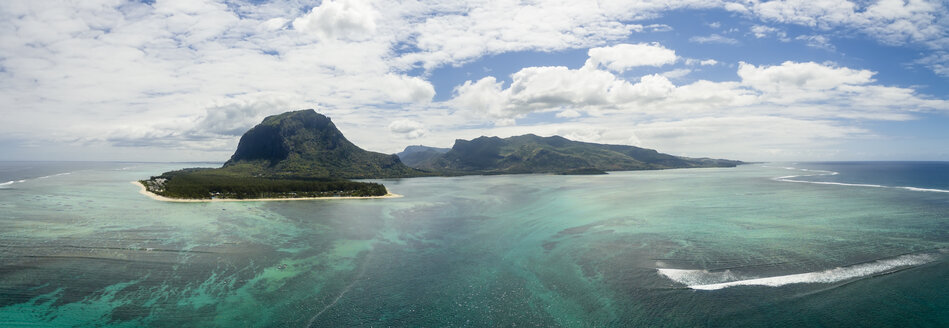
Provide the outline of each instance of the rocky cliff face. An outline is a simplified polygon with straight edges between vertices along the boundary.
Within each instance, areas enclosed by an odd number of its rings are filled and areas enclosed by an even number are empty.
[[[247,171],[257,176],[290,177],[306,178],[311,177],[357,178],[387,178],[417,176],[420,172],[401,163],[397,156],[363,150],[345,138],[328,117],[317,113],[312,108],[270,116],[242,136],[237,149],[229,161],[224,165],[224,169]]]

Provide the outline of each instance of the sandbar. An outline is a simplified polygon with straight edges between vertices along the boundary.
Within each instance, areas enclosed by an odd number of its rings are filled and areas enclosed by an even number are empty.
[[[403,196],[398,194],[388,193],[382,196],[340,196],[318,197],[275,198],[264,198],[242,199],[181,199],[165,197],[148,191],[144,185],[138,181],[131,181],[132,184],[138,185],[140,189],[139,193],[158,201],[173,202],[243,202],[266,201],[291,201],[314,200],[329,200],[352,199],[375,199],[398,198]]]

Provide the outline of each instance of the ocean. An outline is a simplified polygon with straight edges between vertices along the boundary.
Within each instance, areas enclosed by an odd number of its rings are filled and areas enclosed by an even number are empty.
[[[160,163],[0,162],[0,326],[111,327],[373,327],[479,327],[510,326],[567,327],[769,327],[781,326],[866,327],[947,327],[949,318],[949,162],[913,162],[764,163],[727,168],[618,172],[597,176],[517,175],[418,178],[378,181],[405,197],[389,199],[190,203],[163,203],[141,195],[131,181],[195,164]]]

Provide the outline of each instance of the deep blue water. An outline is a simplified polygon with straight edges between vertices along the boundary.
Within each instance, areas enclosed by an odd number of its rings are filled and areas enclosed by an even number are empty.
[[[949,163],[945,162],[817,162],[815,163],[801,163],[793,166],[807,169],[837,172],[837,175],[808,177],[804,180],[877,185],[895,187],[912,187],[919,188],[949,190]]]

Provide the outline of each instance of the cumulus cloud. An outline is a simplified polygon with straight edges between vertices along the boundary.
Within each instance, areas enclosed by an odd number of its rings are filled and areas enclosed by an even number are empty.
[[[425,135],[426,132],[422,123],[416,121],[404,119],[400,119],[391,122],[388,126],[390,132],[402,135],[409,139],[415,139]]]
[[[431,100],[435,94],[435,90],[431,83],[418,77],[401,75],[387,74],[382,79],[382,84],[385,91],[393,102],[426,102]]]
[[[370,4],[360,0],[342,0],[338,1],[326,0],[319,6],[313,8],[309,13],[293,20],[292,25],[295,29],[305,33],[312,33],[325,38],[336,38],[365,39],[377,29],[375,21],[377,14]]]
[[[198,0],[190,1],[0,1],[0,103],[5,119],[21,123],[0,127],[0,141],[45,139],[50,143],[76,142],[106,148],[113,145],[174,149],[169,159],[194,160],[178,153],[218,158],[236,143],[237,134],[269,114],[303,108],[315,108],[332,116],[350,139],[377,149],[395,150],[404,146],[397,141],[374,139],[372,131],[389,131],[422,142],[489,133],[527,133],[533,129],[619,143],[681,140],[687,136],[630,131],[692,119],[688,126],[699,126],[700,118],[779,117],[805,125],[843,118],[878,119],[910,119],[917,113],[945,110],[945,101],[918,94],[915,89],[879,84],[870,70],[845,68],[826,63],[740,64],[733,80],[710,81],[689,79],[704,65],[719,65],[715,60],[680,58],[674,50],[654,43],[616,44],[672,30],[673,26],[647,23],[672,10],[724,8],[751,21],[754,36],[786,38],[784,23],[809,27],[799,41],[815,46],[829,45],[830,38],[854,31],[888,44],[909,44],[933,50],[914,63],[948,76],[945,4],[935,1],[699,1],[627,1],[591,3],[583,1],[526,2],[513,0],[430,3],[378,1],[328,0],[313,8],[292,2]],[[448,101],[435,101],[435,88],[429,79],[436,68],[461,65],[494,54],[529,51],[555,52],[588,48],[588,59],[565,66],[525,67],[510,76],[473,79],[455,87]],[[720,34],[692,39],[696,42],[735,44],[733,32],[718,30]],[[388,126],[404,118],[422,126],[404,133],[406,125]],[[569,126],[525,118],[541,111],[543,118],[573,124]],[[760,119],[776,128],[780,119]]]
[[[868,70],[858,70],[842,67],[833,67],[812,62],[798,63],[789,61],[776,66],[757,66],[741,62],[737,73],[744,83],[756,89],[774,93],[786,92],[790,90],[804,90],[819,91],[865,84],[873,82],[872,77],[874,73]]]
[[[579,116],[585,113],[592,116],[633,115],[649,119],[680,119],[699,116],[721,117],[738,114],[746,115],[750,113],[788,116],[808,119],[855,118],[882,120],[903,120],[912,118],[915,113],[949,110],[949,101],[919,95],[912,89],[875,84],[872,71],[808,62],[789,62],[780,65],[760,66],[742,62],[736,72],[740,80],[717,82],[701,80],[682,85],[673,84],[667,76],[653,74],[641,76],[636,80],[627,80],[609,71],[589,68],[571,69],[564,67],[527,67],[513,74],[511,85],[506,88],[493,77],[487,77],[476,82],[469,81],[456,88],[454,103],[460,111],[472,110],[496,119],[518,119],[534,112],[557,111],[557,117],[567,118]]]
[[[668,49],[656,43],[647,44],[641,43],[639,44],[620,44],[615,46],[591,48],[588,52],[589,59],[586,61],[585,66],[590,68],[603,67],[615,72],[623,72],[630,68],[641,66],[661,66],[675,63],[678,58],[673,50]]]
[[[262,120],[263,116],[278,108],[284,108],[285,104],[262,102],[255,102],[251,103],[232,103],[205,108],[206,114],[196,122],[190,134],[213,134],[225,136],[239,136],[258,123]]]
[[[489,76],[476,81],[466,81],[465,83],[454,88],[454,96],[451,101],[454,106],[464,112],[472,112],[485,115],[489,118],[497,120],[509,119],[522,113],[509,112],[508,107],[507,92],[503,92],[503,82],[499,82],[493,76]]]

